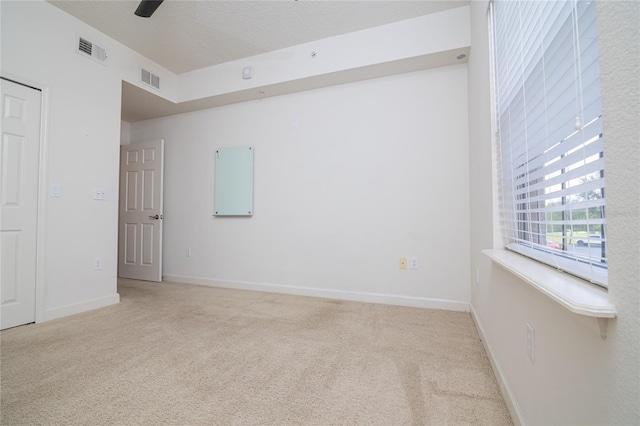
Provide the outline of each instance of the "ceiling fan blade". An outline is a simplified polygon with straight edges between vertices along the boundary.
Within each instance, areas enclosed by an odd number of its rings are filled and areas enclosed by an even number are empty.
[[[134,13],[138,16],[148,18],[152,15],[164,0],[142,0]]]

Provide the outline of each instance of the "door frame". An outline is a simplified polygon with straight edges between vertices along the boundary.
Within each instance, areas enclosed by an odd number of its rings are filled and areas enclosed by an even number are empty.
[[[38,172],[38,182],[36,232],[36,275],[35,298],[35,323],[46,321],[46,303],[45,298],[46,290],[46,246],[47,190],[47,169],[48,165],[47,161],[49,134],[49,119],[50,87],[31,80],[5,73],[1,75],[3,80],[9,81],[13,83],[41,91],[39,151]]]

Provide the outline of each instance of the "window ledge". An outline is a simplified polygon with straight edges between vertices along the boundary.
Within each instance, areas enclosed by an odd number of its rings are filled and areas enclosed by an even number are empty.
[[[609,302],[608,295],[606,290],[569,274],[561,272],[551,267],[527,258],[517,253],[504,249],[487,249],[482,252],[502,268],[512,273],[570,311],[576,314],[597,318],[599,324],[602,337],[606,337],[607,318],[616,318],[615,306]]]

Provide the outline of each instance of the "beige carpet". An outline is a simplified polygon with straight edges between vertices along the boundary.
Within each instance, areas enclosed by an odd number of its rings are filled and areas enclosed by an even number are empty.
[[[470,314],[213,288],[171,283],[154,283],[120,280],[121,304],[57,320],[5,330],[1,334],[1,425],[188,425],[233,424],[255,425],[334,424],[395,425],[412,424],[512,424]]]

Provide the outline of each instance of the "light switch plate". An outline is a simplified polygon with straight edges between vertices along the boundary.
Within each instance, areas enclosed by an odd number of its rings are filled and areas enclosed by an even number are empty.
[[[52,184],[51,187],[51,197],[59,198],[61,195],[61,188],[60,184]]]

